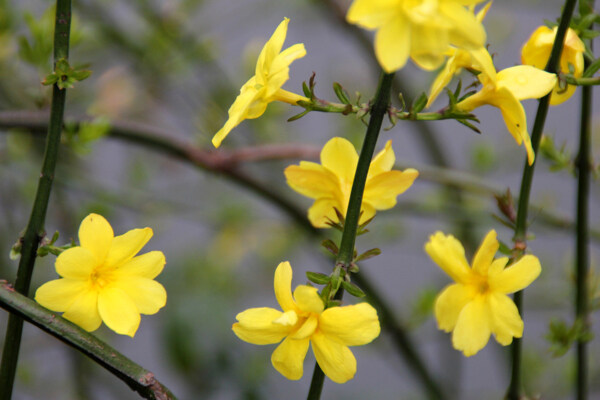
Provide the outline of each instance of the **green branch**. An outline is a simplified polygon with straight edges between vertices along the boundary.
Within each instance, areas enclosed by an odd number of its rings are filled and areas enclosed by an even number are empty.
[[[127,384],[131,389],[137,392],[146,399],[164,400],[175,399],[174,395],[154,377],[154,375],[121,354],[116,350],[76,325],[62,318],[59,314],[49,311],[32,300],[18,293],[5,281],[0,281],[0,306],[10,312],[31,323],[51,335],[79,351],[90,358]]]
[[[39,242],[44,235],[44,224],[58,153],[62,128],[66,93],[66,89],[60,89],[57,84],[53,84],[51,111],[43,163],[33,207],[25,233],[22,239],[22,248],[15,286],[17,292],[28,295]],[[11,399],[17,365],[22,333],[23,322],[21,318],[12,314],[9,316],[0,371],[0,399]],[[68,59],[71,16],[71,0],[57,0],[55,21],[54,44],[54,53],[55,67],[57,61],[61,59]]]
[[[519,195],[515,232],[513,239],[515,245],[514,258],[518,259],[522,256],[526,248],[527,220],[531,189],[536,161],[531,165],[525,162]],[[564,39],[576,4],[576,0],[567,0],[563,9],[552,50],[545,71],[556,74],[564,43]],[[520,338],[515,338],[511,346],[511,378],[506,397],[509,400],[520,400],[521,384],[521,372],[522,344]],[[531,141],[533,150],[537,155],[548,110],[551,92],[539,101],[531,136]],[[522,317],[523,290],[514,294],[514,301]]]

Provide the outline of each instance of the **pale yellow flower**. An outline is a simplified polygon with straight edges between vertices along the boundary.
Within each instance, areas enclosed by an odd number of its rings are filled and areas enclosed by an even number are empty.
[[[507,68],[497,73],[494,68],[493,73],[481,72],[478,76],[479,81],[483,84],[483,88],[478,92],[470,96],[456,105],[457,109],[468,112],[484,105],[491,105],[500,109],[505,123],[508,130],[519,145],[524,144],[527,154],[529,165],[533,164],[535,157],[527,127],[526,113],[520,101],[526,99],[540,98],[549,93],[555,85],[557,80],[556,76],[534,67],[525,65]]]
[[[260,53],[256,66],[255,75],[248,80],[242,87],[238,96],[228,111],[229,117],[224,126],[213,137],[212,142],[215,147],[219,147],[223,139],[228,135],[230,131],[246,119],[254,119],[260,117],[265,111],[269,102],[280,101],[295,105],[301,100],[310,101],[305,97],[280,89],[289,78],[289,66],[297,59],[304,57],[306,51],[303,44],[295,44],[285,50],[281,50],[286,37],[289,19],[285,18],[277,28]]]
[[[380,326],[376,311],[372,306],[367,303],[324,309],[324,304],[315,287],[300,285],[291,293],[292,271],[289,262],[281,262],[275,271],[274,284],[275,295],[282,311],[266,307],[248,309],[238,314],[232,328],[234,332],[240,339],[253,344],[262,345],[280,343],[272,354],[271,360],[274,368],[288,379],[297,380],[303,376],[303,363],[310,343],[321,370],[335,383],[343,383],[353,378],[356,372],[356,360],[348,346],[357,346],[369,343],[380,334]]]
[[[437,69],[444,61],[446,52],[451,44],[460,48],[476,49],[484,45],[486,38],[485,30],[472,11],[464,6],[475,5],[483,0],[354,0],[348,11],[347,18],[348,22],[370,30],[376,30],[375,41],[375,53],[380,64],[386,72],[390,73],[403,67],[410,56],[415,63],[425,70]]]
[[[152,228],[135,229],[115,238],[111,225],[101,215],[90,214],[82,221],[79,231],[80,245],[66,250],[57,257],[55,265],[57,273],[63,278],[44,283],[36,292],[35,300],[43,306],[53,311],[64,312],[63,317],[80,326],[87,331],[94,331],[104,322],[111,329],[120,334],[134,336],[140,323],[140,314],[154,314],[166,304],[166,292],[163,286],[153,279],[162,271],[165,264],[164,254],[158,250],[135,256],[153,235]]]
[[[514,337],[518,338],[522,337],[524,325],[517,308],[508,294],[524,289],[538,277],[541,271],[539,260],[534,255],[526,255],[515,263],[507,266],[508,257],[493,259],[499,248],[496,233],[493,229],[487,234],[475,255],[471,267],[466,260],[464,249],[460,242],[451,235],[446,236],[441,232],[436,232],[425,246],[425,250],[436,264],[456,282],[449,285],[437,296],[434,309],[439,329],[452,333],[452,341],[454,348],[463,352],[465,356],[474,355],[486,345],[492,333],[497,342],[505,346],[511,343]]]
[[[299,193],[315,200],[308,212],[308,217],[314,227],[329,228],[328,221],[339,222],[334,208],[346,215],[350,195],[358,160],[358,155],[355,148],[348,140],[338,137],[334,137],[327,142],[321,152],[321,165],[313,162],[301,161],[299,165],[293,165],[286,168],[284,172],[289,186]],[[409,188],[418,175],[418,171],[414,169],[408,169],[401,171],[391,170],[395,161],[395,156],[389,140],[384,149],[373,158],[369,169],[364,192],[359,223],[363,223],[374,216],[377,210],[386,210],[395,206],[397,196]]]
[[[544,69],[550,56],[551,51],[556,35],[557,27],[551,29],[546,26],[539,26],[532,34],[522,48],[521,56],[522,64],[531,65],[540,69]],[[568,28],[559,64],[561,72],[566,73],[570,72],[569,65],[572,65],[574,77],[581,77],[584,70],[584,59],[583,54],[585,50],[585,45],[573,29]],[[557,105],[567,100],[572,96],[576,89],[575,85],[567,85],[566,88],[559,88],[558,83],[553,90],[550,100],[550,105]]]

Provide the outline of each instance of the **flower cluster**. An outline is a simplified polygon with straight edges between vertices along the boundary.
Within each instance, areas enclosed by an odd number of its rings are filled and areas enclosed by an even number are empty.
[[[345,216],[347,211],[348,204],[358,159],[358,155],[353,145],[344,138],[334,137],[327,142],[320,153],[321,165],[303,160],[299,165],[293,165],[286,168],[284,172],[289,186],[299,193],[315,200],[308,212],[308,217],[314,227],[323,228],[329,227],[328,222],[339,222],[335,209]],[[403,171],[391,170],[395,161],[395,156],[389,140],[384,149],[373,158],[369,170],[364,192],[359,223],[363,223],[373,217],[377,210],[386,210],[395,206],[397,196],[409,188],[417,177],[419,173],[414,169],[407,169]]]
[[[151,228],[135,229],[115,238],[111,225],[99,214],[90,214],[82,221],[79,231],[80,245],[64,251],[56,259],[56,271],[62,278],[45,283],[36,290],[35,300],[43,306],[53,311],[64,312],[63,317],[80,326],[87,331],[94,331],[104,322],[109,328],[120,334],[134,336],[140,323],[140,314],[156,314],[166,303],[166,292],[163,286],[153,279],[162,271],[165,264],[164,254],[158,250],[136,256],[154,234]]]
[[[262,345],[280,343],[272,354],[271,360],[274,368],[289,380],[299,380],[303,375],[303,363],[310,344],[318,364],[325,374],[334,382],[343,383],[353,378],[356,372],[356,360],[348,346],[357,346],[369,343],[379,336],[380,330],[379,321],[375,309],[367,303],[329,308],[325,309],[324,304],[315,287],[300,285],[291,293],[292,269],[289,262],[281,262],[275,271],[274,284],[275,295],[282,311],[266,307],[248,309],[238,314],[232,328],[234,332],[240,339],[253,344]]]

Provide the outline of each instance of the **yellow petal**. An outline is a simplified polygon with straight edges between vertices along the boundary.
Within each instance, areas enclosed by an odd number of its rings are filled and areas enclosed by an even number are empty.
[[[364,202],[363,203],[359,220],[359,225],[364,223],[368,220],[372,218],[373,218],[376,213],[376,209],[369,204]]]
[[[113,283],[114,287],[121,289],[134,303],[139,312],[139,313],[149,315],[157,313],[166,304],[167,296],[166,291],[162,285],[154,280],[142,277],[138,277],[132,276],[125,279],[119,279]]]
[[[122,235],[115,237],[112,242],[104,264],[107,267],[117,267],[133,258],[145,245],[153,235],[152,229],[147,227],[142,229],[133,229]]]
[[[458,283],[465,282],[471,273],[469,266],[465,257],[464,249],[461,243],[451,235],[446,236],[439,231],[430,236],[429,240],[425,246],[425,250],[435,263],[455,281]]]
[[[441,92],[450,82],[454,75],[458,73],[461,67],[459,63],[459,57],[466,52],[460,50],[456,51],[455,49],[455,54],[448,59],[444,67],[437,76],[433,82],[430,89],[429,94],[428,101],[425,108],[429,108],[437,98]]]
[[[508,130],[519,145],[523,144],[526,150],[529,165],[533,164],[535,157],[527,127],[526,115],[523,107],[519,101],[505,88],[500,88],[496,93],[496,97],[493,99],[496,106],[500,108],[505,124]]]
[[[371,162],[368,173],[368,178],[372,177],[391,170],[395,162],[395,156],[394,151],[392,147],[392,141],[388,140],[385,145],[385,148],[376,155]]]
[[[550,55],[552,45],[554,41],[555,35],[552,29],[546,26],[540,26],[535,30],[527,41],[523,46],[521,50],[521,60],[522,64],[531,65],[537,68],[544,69]]]
[[[253,77],[243,86],[239,94],[231,106],[228,111],[228,119],[224,125],[215,135],[212,140],[213,145],[218,148],[227,135],[231,132],[231,130],[240,124],[244,119],[248,118],[249,109],[256,100],[259,95],[259,93],[254,87],[255,78]],[[259,116],[257,111],[255,110],[254,114],[251,116],[255,118]],[[264,106],[266,109],[266,104]]]
[[[314,227],[321,228],[331,228],[327,223],[328,221],[339,222],[336,214],[333,208],[337,208],[344,216],[347,207],[347,203],[344,207],[334,199],[330,198],[322,198],[315,201],[308,211],[308,219]]]
[[[401,194],[409,188],[417,177],[419,172],[414,169],[407,169],[404,171],[389,171],[373,177],[366,182],[364,197],[364,202],[368,203],[378,210],[384,210],[392,208],[396,203],[396,197]]]
[[[529,65],[521,65],[505,69],[497,73],[497,83],[498,87],[505,87],[514,95],[517,100],[531,99],[535,99],[543,97],[551,91],[557,83],[557,79],[556,75],[544,71]]]
[[[454,348],[461,351],[468,357],[474,355],[486,345],[489,339],[491,332],[490,310],[482,298],[477,298],[464,306],[458,317],[455,329],[453,330],[452,340]]]
[[[305,285],[299,285],[294,292],[294,298],[299,309],[305,312],[317,313],[321,313],[324,309],[324,305],[322,300],[318,293],[318,289],[317,288]]]
[[[375,51],[376,57],[385,72],[390,73],[402,68],[406,63],[411,52],[411,34],[410,25],[406,18],[400,13],[396,13],[393,18],[386,23],[379,29],[375,35]]]
[[[379,336],[380,330],[380,326],[376,310],[369,303],[358,303],[360,304],[340,307],[327,308],[320,316],[319,321],[319,329],[323,334],[336,340],[348,346],[355,346],[367,344]]]
[[[320,156],[322,165],[338,177],[342,184],[342,185],[346,182],[352,183],[358,160],[358,155],[353,145],[346,139],[339,137],[334,137],[327,142],[323,148]]]
[[[367,29],[373,30],[383,25],[398,14],[398,8],[399,2],[396,0],[355,0],[351,5],[347,14],[347,21],[352,24],[356,24]]]
[[[494,257],[499,248],[499,244],[497,240],[497,236],[495,230],[491,230],[486,236],[483,240],[473,259],[472,269],[480,275],[487,276],[488,270],[494,259]]]
[[[97,260],[89,249],[81,247],[73,247],[62,252],[57,258],[55,262],[55,267],[58,274],[65,278],[80,280],[88,280],[94,268],[97,264]]]
[[[270,99],[283,85],[289,78],[289,65],[294,61],[305,56],[306,52],[305,48],[303,44],[295,44],[282,52],[276,56],[270,68],[266,84],[265,98]]]
[[[280,342],[290,331],[292,327],[287,325],[272,323],[282,316],[282,312],[271,308],[263,307],[261,308],[252,308],[244,311],[236,315],[237,323],[233,324],[232,329],[238,338],[249,343],[260,345],[271,344]]]
[[[85,290],[71,303],[63,315],[63,317],[89,332],[96,330],[101,325],[102,320],[98,311],[98,293],[94,290]]]
[[[298,308],[292,296],[291,287],[292,278],[293,274],[291,266],[289,262],[285,261],[280,263],[276,269],[274,277],[274,290],[276,298],[283,311],[297,310]]]
[[[505,295],[500,293],[491,293],[487,299],[489,305],[491,324],[491,329],[498,343],[505,346],[510,344],[514,337],[520,338],[522,336],[524,325],[517,308],[512,299]]]
[[[438,27],[436,23],[430,23],[413,25],[411,33],[410,55],[412,60],[421,68],[430,71],[434,70],[441,66],[445,59],[445,54],[449,46],[448,32],[445,28]]]
[[[261,84],[265,86],[266,82],[260,80],[263,76],[267,75],[273,61],[280,52],[286,37],[289,22],[289,18],[285,18],[278,26],[270,38],[265,44],[259,55],[256,66],[255,75]]]
[[[467,52],[471,56],[473,68],[484,73],[488,77],[494,82],[498,81],[497,80],[497,75],[495,67],[491,56],[488,51],[486,47],[482,47],[471,50]]]
[[[88,286],[87,282],[79,280],[67,279],[56,279],[48,282],[39,287],[35,294],[35,301],[44,307],[54,311],[63,312],[80,296],[87,290]]]
[[[509,258],[507,257],[502,257],[493,261],[488,270],[488,280],[490,281],[496,277],[497,275],[503,271],[505,267],[509,260]]]
[[[287,167],[284,171],[287,183],[292,189],[301,194],[310,198],[317,199],[324,197],[334,197],[339,190],[339,180],[333,173],[320,165],[315,163],[303,162],[298,166],[294,165]]]
[[[494,277],[490,277],[489,285],[491,291],[507,294],[515,292],[523,289],[533,282],[537,278],[541,272],[541,266],[538,258],[532,255],[526,255],[520,259],[520,260],[506,268],[500,273]]]
[[[275,324],[292,327],[295,326],[298,321],[298,316],[296,312],[291,310],[287,311],[282,314],[277,318],[272,321]]]
[[[468,288],[470,287],[460,284],[451,284],[446,287],[438,296],[435,301],[434,310],[435,315],[439,329],[448,332],[452,331],[455,327],[460,313],[467,303],[473,299],[473,292]]]
[[[138,328],[141,320],[140,313],[132,299],[121,289],[114,287],[108,287],[101,290],[98,295],[98,311],[102,319],[107,326],[114,331],[119,334],[127,335],[133,338]]]
[[[288,379],[293,380],[297,380],[301,378],[303,374],[303,362],[309,347],[310,339],[292,339],[288,337],[276,348],[271,357],[271,361],[274,368],[280,373]]]
[[[100,215],[91,213],[82,222],[79,229],[79,238],[81,246],[89,250],[94,256],[99,264],[103,262],[110,248],[114,235],[112,228],[106,219]]]
[[[356,360],[349,348],[339,342],[335,339],[317,331],[311,339],[313,351],[318,364],[324,373],[333,381],[337,383],[344,383],[353,378],[356,372]]]
[[[481,23],[476,17],[473,12],[455,2],[440,2],[439,9],[446,19],[453,27],[448,31],[450,43],[458,47],[470,49],[474,49],[484,46],[486,39],[486,33]]]
[[[302,325],[297,331],[290,335],[290,339],[306,339],[311,337],[317,328],[319,320],[318,319],[318,315],[313,313],[309,317]]]
[[[153,251],[137,256],[131,259],[114,271],[114,274],[119,277],[141,277],[151,279],[153,279],[161,273],[166,262],[164,254],[160,251]]]

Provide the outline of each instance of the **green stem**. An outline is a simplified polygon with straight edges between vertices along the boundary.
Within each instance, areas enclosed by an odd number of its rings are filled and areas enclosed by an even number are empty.
[[[28,295],[39,242],[44,235],[44,224],[58,153],[62,128],[66,94],[66,90],[60,90],[55,83],[53,89],[50,120],[46,142],[44,158],[35,199],[29,221],[23,239],[22,250],[15,285],[15,291]],[[17,365],[22,333],[23,322],[21,318],[12,314],[9,317],[0,370],[0,399],[11,399]],[[54,42],[54,61],[64,58],[68,60],[71,16],[71,0],[57,0],[56,8]]]
[[[174,395],[154,377],[154,375],[121,354],[116,350],[76,325],[64,319],[57,313],[51,312],[25,296],[18,293],[5,281],[0,281],[0,306],[12,313],[17,314],[24,319],[70,346],[71,346],[90,358],[127,384],[131,389],[137,392],[143,397],[149,399],[159,399],[164,400],[175,399]],[[9,397],[2,397],[3,400]]]
[[[568,84],[587,87],[587,86],[591,86],[600,85],[600,76],[596,77],[582,77],[578,78],[573,76],[574,75],[567,74],[563,74],[565,75],[561,75],[561,76]]]
[[[589,255],[589,242],[590,238],[589,219],[589,207],[590,173],[592,166],[591,141],[592,87],[586,85],[582,90],[582,99],[580,121],[580,136],[579,151],[576,161],[576,166],[578,174],[576,228],[576,247],[575,266],[576,288],[575,308],[576,320],[582,324],[584,333],[589,329],[589,298],[588,281],[590,260]],[[587,343],[584,338],[579,337],[576,346],[576,386],[575,391],[577,400],[586,400],[588,395]],[[580,11],[582,15],[593,11],[593,3],[580,2]],[[589,45],[591,50],[594,43],[591,40]],[[589,67],[590,62],[586,60],[586,67]],[[585,6],[590,7],[586,11]]]
[[[527,218],[530,195],[536,162],[529,166],[526,160],[524,168],[519,196],[515,230],[513,240],[515,244],[514,258],[517,259],[522,256],[526,248]],[[545,71],[556,74],[562,50],[565,36],[571,19],[576,2],[576,0],[567,0],[564,6],[559,25],[551,53]],[[509,400],[519,400],[521,391],[521,369],[522,347],[521,338],[515,338],[511,347],[511,378],[506,397]],[[539,101],[531,136],[532,148],[537,155],[549,106],[550,92]],[[514,294],[514,301],[522,317],[523,315],[522,305],[523,301],[523,290]]]

